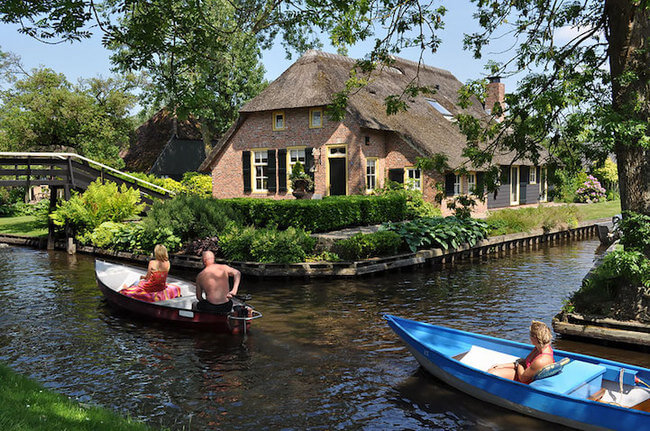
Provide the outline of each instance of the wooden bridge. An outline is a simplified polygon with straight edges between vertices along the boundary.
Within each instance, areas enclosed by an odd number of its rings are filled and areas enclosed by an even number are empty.
[[[149,205],[156,199],[170,199],[175,193],[171,191],[100,163],[73,153],[57,153],[35,152],[31,153],[5,152],[0,152],[0,186],[11,187],[25,187],[29,190],[33,186],[48,186],[50,190],[50,211],[55,207],[58,198],[69,199],[72,190],[83,191],[95,180],[110,181],[120,185],[124,184],[139,191],[143,202]],[[53,244],[53,227],[50,223],[48,239],[48,250]],[[70,252],[73,247],[71,233],[67,232]]]

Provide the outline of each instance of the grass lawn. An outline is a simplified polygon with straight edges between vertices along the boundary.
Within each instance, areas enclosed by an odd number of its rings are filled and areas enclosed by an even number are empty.
[[[152,429],[143,424],[120,416],[108,410],[98,407],[81,405],[59,394],[46,389],[36,382],[14,372],[7,366],[0,364],[0,430],[41,430],[45,431],[58,430],[74,431],[79,430],[105,430],[146,431]]]
[[[582,220],[592,220],[602,218],[610,218],[615,215],[621,213],[621,203],[620,200],[614,201],[601,202],[592,204],[582,205],[578,206],[580,212],[582,216]]]
[[[0,218],[0,233],[18,235],[34,237],[45,236],[47,235],[47,226],[42,226],[39,222],[36,216],[21,216],[17,217],[6,217]]]

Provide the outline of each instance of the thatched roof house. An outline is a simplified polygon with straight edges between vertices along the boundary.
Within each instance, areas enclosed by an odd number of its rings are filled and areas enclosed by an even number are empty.
[[[150,119],[136,129],[129,149],[121,155],[128,171],[152,173],[156,175],[180,179],[185,172],[196,171],[205,158],[205,146],[202,137],[200,124],[194,119],[179,120],[177,116],[165,109],[161,109]]]
[[[381,185],[387,178],[399,178],[400,169],[405,178],[415,179],[426,196],[433,196],[422,186],[448,180],[443,178],[424,178],[424,173],[414,172],[415,158],[440,153],[446,154],[450,168],[470,167],[462,153],[466,140],[452,117],[461,112],[489,121],[489,116],[478,101],[464,110],[458,106],[458,91],[462,85],[450,72],[396,57],[391,65],[375,71],[368,78],[370,83],[349,97],[344,121],[335,123],[322,116],[322,110],[318,114],[318,127],[312,127],[312,113],[330,104],[334,94],[341,91],[355,66],[355,60],[344,56],[315,51],[308,51],[260,94],[241,108],[239,119],[215,146],[199,169],[206,171],[213,171],[214,196],[238,196],[249,192],[247,175],[267,177],[263,167],[259,174],[243,158],[239,163],[243,170],[242,190],[230,194],[220,187],[220,178],[229,176],[223,168],[226,159],[231,167],[235,159],[232,153],[244,151],[243,157],[249,157],[248,152],[275,150],[284,157],[285,151],[301,146],[307,149],[305,159],[309,165],[312,152],[317,160],[312,167],[318,194],[332,194],[333,173],[345,176],[346,193],[362,192]],[[405,88],[415,80],[416,85],[436,88],[435,94],[403,98],[409,110],[392,115],[386,113],[385,99],[389,96],[402,94]],[[336,145],[345,147],[345,173],[338,167],[332,167],[330,158],[343,156],[325,150]],[[272,175],[282,172],[277,178],[279,186],[291,161],[285,162],[278,158],[279,167],[271,166]],[[513,160],[513,154],[497,155],[496,162],[508,166]],[[278,198],[276,191],[264,187],[264,180],[259,191]],[[503,93],[503,84],[496,82],[493,87]],[[458,185],[457,190],[468,190],[468,180],[464,179],[465,187]],[[258,155],[258,166],[267,159]],[[373,174],[373,179],[362,177]],[[529,163],[519,161],[520,166]]]

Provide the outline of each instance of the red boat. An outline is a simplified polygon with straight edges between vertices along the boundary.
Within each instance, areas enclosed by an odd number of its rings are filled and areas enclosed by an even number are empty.
[[[168,276],[167,283],[179,286],[181,290],[181,297],[155,302],[147,302],[120,294],[119,290],[140,280],[140,276],[145,275],[146,270],[130,266],[113,263],[100,260],[95,260],[95,272],[98,285],[106,299],[117,307],[158,320],[172,322],[180,325],[198,327],[217,332],[237,334],[245,334],[250,328],[252,320],[262,317],[261,313],[255,310],[238,298],[233,298],[233,311],[226,313],[218,313],[196,310],[195,284]]]

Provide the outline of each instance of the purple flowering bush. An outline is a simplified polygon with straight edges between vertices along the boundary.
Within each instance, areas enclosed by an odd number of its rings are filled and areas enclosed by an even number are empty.
[[[576,191],[576,200],[579,202],[588,202],[586,203],[605,201],[606,199],[606,190],[602,187],[600,183],[594,176],[588,175],[586,181]]]

